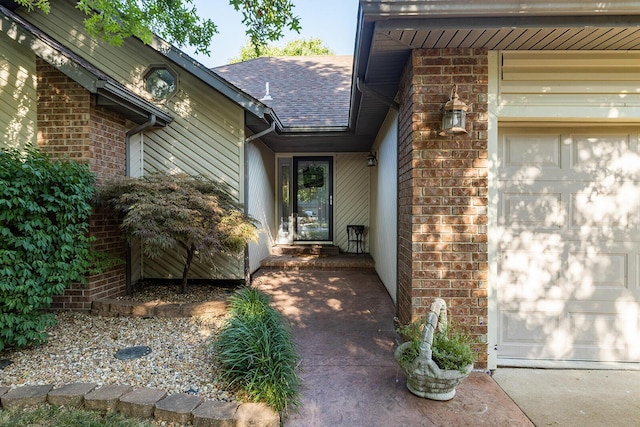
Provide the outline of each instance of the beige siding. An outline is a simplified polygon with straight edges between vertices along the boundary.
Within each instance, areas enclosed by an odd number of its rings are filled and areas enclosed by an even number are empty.
[[[249,271],[252,273],[259,268],[261,260],[270,255],[270,249],[275,242],[276,226],[275,202],[276,198],[275,184],[276,180],[275,159],[275,154],[260,141],[254,141],[246,146],[247,155],[248,187],[247,191],[248,213],[260,222],[259,242],[249,244]]]
[[[393,113],[389,115],[383,125],[374,145],[374,149],[378,154],[378,165],[372,169],[371,184],[371,240],[370,253],[375,262],[376,270],[381,280],[387,289],[392,299],[396,303],[397,291],[397,174],[397,114]]]
[[[347,251],[347,237],[346,228],[348,224],[365,225],[364,246],[364,251],[368,253],[370,236],[369,227],[369,176],[370,170],[367,166],[367,153],[340,153],[335,155],[335,175],[336,179],[334,189],[334,243],[340,247],[343,251]]]
[[[141,158],[144,172],[159,170],[205,175],[228,184],[239,201],[244,201],[244,112],[242,108],[174,64],[167,64],[179,74],[178,92],[167,102],[156,105],[166,110],[175,120],[166,127],[146,131],[141,142],[137,140],[131,146],[137,152],[131,158],[132,163],[139,171]],[[143,89],[143,75],[150,65],[166,64],[168,59],[131,37],[120,47],[112,46],[87,36],[83,28],[83,15],[73,7],[73,2],[58,2],[47,16],[37,12],[23,15],[56,39],[67,40],[69,48],[121,83],[134,93],[151,100]],[[242,258],[219,257],[213,267],[208,264],[194,263],[190,276],[194,278],[239,279],[244,277],[244,263]],[[142,259],[139,253],[133,253],[134,259],[143,265],[143,275],[147,278],[173,278],[181,276],[184,254],[171,253],[159,260]]]
[[[221,280],[226,279],[238,280],[243,279],[244,262],[243,255],[236,257],[228,257],[218,256],[211,262],[203,262],[197,259],[194,260],[189,273],[189,278],[215,279]],[[186,254],[178,250],[168,250],[166,256],[159,259],[150,259],[144,256],[144,278],[159,278],[172,279],[181,278],[182,276]]]
[[[0,82],[0,145],[5,145],[11,147],[22,147],[29,143],[36,145],[37,130],[36,89],[35,56],[28,48],[22,46],[15,42],[4,32],[0,32]]]
[[[640,94],[637,89],[637,78],[640,73],[640,52],[626,51],[579,51],[563,52],[508,51],[501,53],[501,76],[500,87],[501,101],[508,104],[518,104],[533,105],[540,104],[565,106],[570,105],[582,105],[586,103],[595,103],[609,107],[620,106],[640,105]]]

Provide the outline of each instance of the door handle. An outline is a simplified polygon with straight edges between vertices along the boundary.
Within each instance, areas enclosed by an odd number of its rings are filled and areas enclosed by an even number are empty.
[[[332,206],[333,202],[333,197],[334,196],[330,195],[329,200],[329,205]]]

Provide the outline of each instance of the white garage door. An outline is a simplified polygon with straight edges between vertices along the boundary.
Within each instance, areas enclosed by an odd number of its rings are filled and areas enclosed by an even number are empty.
[[[498,157],[498,226],[491,238],[498,239],[498,359],[504,359],[618,362],[640,361],[640,162],[639,129],[585,126],[580,128],[503,128],[499,134]]]

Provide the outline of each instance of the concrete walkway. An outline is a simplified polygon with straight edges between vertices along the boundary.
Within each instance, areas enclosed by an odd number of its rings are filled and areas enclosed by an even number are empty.
[[[254,285],[271,295],[275,304],[291,322],[302,359],[303,378],[302,407],[285,421],[285,426],[351,426],[386,426],[532,426],[531,422],[489,375],[482,372],[475,372],[458,387],[456,396],[448,402],[438,402],[416,397],[406,390],[404,375],[398,368],[392,354],[397,338],[393,324],[395,312],[391,299],[373,270],[312,271],[308,270],[259,270],[254,277]]]

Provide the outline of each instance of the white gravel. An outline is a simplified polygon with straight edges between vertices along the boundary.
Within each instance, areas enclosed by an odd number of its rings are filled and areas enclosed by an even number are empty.
[[[99,385],[110,384],[124,384],[136,387],[152,387],[165,390],[170,393],[189,392],[209,399],[226,401],[234,399],[233,394],[218,382],[212,355],[209,346],[224,323],[225,317],[153,318],[103,317],[74,312],[62,312],[57,314],[58,324],[49,331],[49,343],[38,347],[1,352],[0,359],[9,359],[13,363],[0,371],[0,386],[11,386],[52,384],[56,386],[76,382],[91,382]],[[152,349],[149,354],[140,358],[122,361],[114,357],[118,350],[133,346],[148,346]],[[135,299],[174,302],[186,298],[166,296],[168,287],[159,292],[151,292],[147,295],[136,294]],[[202,294],[192,289],[187,300],[193,301],[219,298],[226,291]]]

